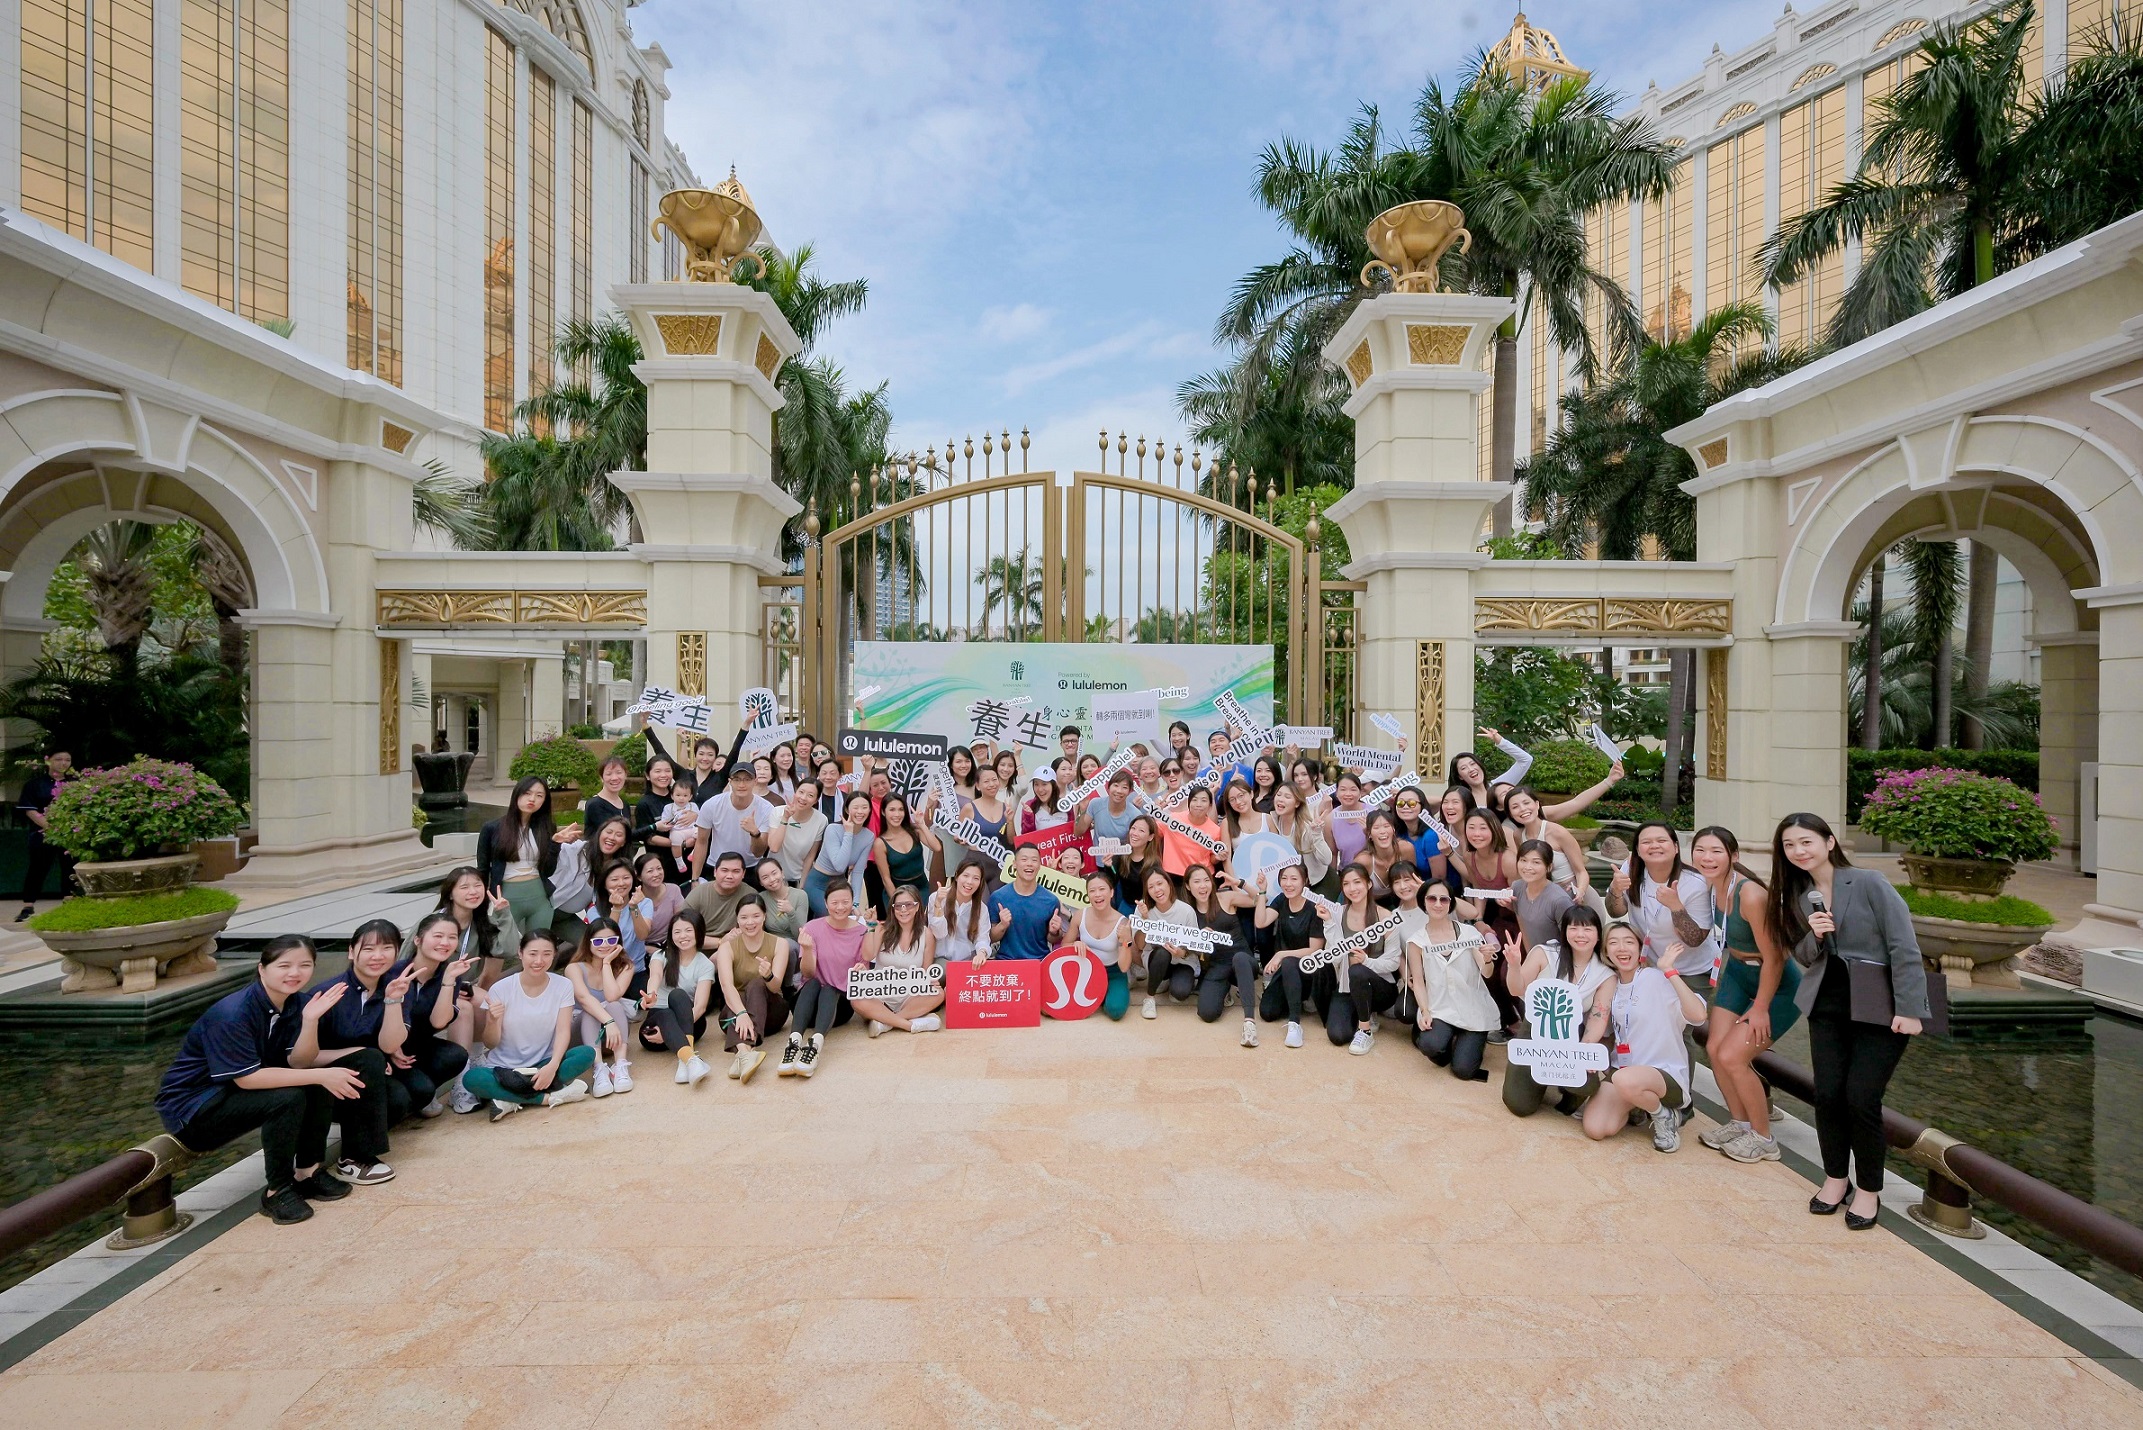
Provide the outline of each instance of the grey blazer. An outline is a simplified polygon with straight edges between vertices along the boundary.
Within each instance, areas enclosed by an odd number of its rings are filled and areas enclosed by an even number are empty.
[[[1888,880],[1870,869],[1842,868],[1835,871],[1831,912],[1838,926],[1831,942],[1836,956],[1889,966],[1895,1013],[1924,1020],[1930,1014],[1925,970],[1908,909]],[[1831,960],[1820,955],[1814,934],[1803,936],[1793,953],[1807,971],[1795,998],[1804,1014],[1810,1012]],[[1801,895],[1802,912],[1810,911],[1813,889]]]

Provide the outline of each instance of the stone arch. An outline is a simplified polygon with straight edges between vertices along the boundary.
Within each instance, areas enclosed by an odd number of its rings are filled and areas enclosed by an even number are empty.
[[[0,532],[24,518],[40,526],[78,527],[74,540],[99,522],[142,513],[116,506],[104,472],[137,476],[137,507],[158,480],[171,486],[154,505],[161,511],[186,516],[215,531],[242,557],[251,575],[260,608],[327,612],[329,596],[325,562],[314,534],[286,488],[235,439],[191,415],[150,408],[128,394],[57,389],[25,396],[0,407],[0,418],[19,455],[0,475]],[[41,603],[44,582],[74,541],[50,553],[61,534],[45,539],[23,538],[16,561],[50,561],[39,576],[34,566],[15,566],[1,610],[11,616],[22,614],[19,604],[33,590]],[[55,469],[69,458],[83,458],[101,491],[71,485],[80,475]],[[71,514],[86,507],[95,519]]]
[[[2035,601],[2052,597],[2058,581],[2075,580],[2061,594],[2089,585],[2128,582],[2143,576],[2143,545],[2112,539],[2112,534],[2143,531],[2143,483],[2128,460],[2082,429],[2041,417],[1999,415],[1958,420],[1946,435],[1944,470],[1916,480],[1903,443],[1892,443],[1874,452],[1826,492],[1805,516],[1781,564],[1774,621],[1781,625],[1840,620],[1855,582],[1889,525],[1930,494],[1972,516],[1939,526],[1989,541],[2033,583]],[[2041,538],[2040,560],[2021,552],[2032,537]],[[1939,527],[1931,520],[1900,535]],[[2047,629],[2076,629],[2073,611],[2066,625]],[[2066,603],[2047,599],[2055,612]]]

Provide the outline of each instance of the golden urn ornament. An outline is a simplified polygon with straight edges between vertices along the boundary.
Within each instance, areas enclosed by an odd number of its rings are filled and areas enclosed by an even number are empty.
[[[1376,257],[1363,266],[1360,277],[1364,286],[1370,285],[1373,273],[1380,270],[1391,279],[1395,291],[1406,293],[1434,293],[1438,291],[1438,270],[1442,259],[1456,241],[1462,253],[1470,251],[1471,235],[1463,226],[1464,215],[1456,205],[1440,200],[1421,200],[1396,206],[1378,215],[1366,229],[1366,241]]]
[[[666,227],[687,247],[686,276],[688,281],[726,283],[735,281],[733,269],[740,258],[750,258],[764,274],[764,262],[750,249],[762,232],[762,221],[732,168],[729,178],[710,189],[678,189],[667,192],[660,201],[660,216],[653,221],[650,231],[659,238]]]

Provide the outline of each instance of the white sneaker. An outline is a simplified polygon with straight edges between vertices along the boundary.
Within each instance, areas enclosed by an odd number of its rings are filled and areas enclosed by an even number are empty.
[[[867,1028],[867,1036],[874,1040],[889,1030],[889,1025],[876,1020],[869,1020]]]
[[[481,1100],[463,1086],[458,1077],[447,1094],[447,1104],[450,1110],[458,1114],[469,1114],[478,1111],[483,1104]]]
[[[740,1044],[737,1049],[727,1070],[726,1075],[729,1080],[740,1080],[743,1068],[748,1054],[751,1050],[748,1045]]]
[[[698,1056],[693,1056],[688,1065],[688,1080],[691,1085],[696,1085],[710,1075],[711,1070],[706,1062]]]
[[[1748,1123],[1736,1120],[1730,1120],[1722,1124],[1700,1132],[1698,1140],[1705,1146],[1717,1150],[1721,1150],[1751,1129]]]
[[[807,1079],[814,1076],[824,1044],[824,1035],[814,1031],[808,1042],[804,1043],[799,1051],[796,1075]]]
[[[621,1059],[614,1064],[612,1071],[612,1085],[615,1092],[620,1093],[630,1092],[634,1085],[629,1064]]]
[[[431,1120],[443,1115],[446,1110],[444,1102],[440,1098],[436,1097],[416,1114],[422,1119]]]
[[[797,1075],[799,1061],[804,1045],[802,1034],[792,1032],[789,1036],[777,1069],[777,1076],[790,1077]]]
[[[582,1080],[576,1079],[549,1094],[544,1099],[544,1106],[552,1107],[573,1103],[587,1098],[589,1094],[588,1084]]]
[[[491,1104],[492,1110],[488,1120],[494,1123],[520,1111],[521,1104],[502,1099],[494,1099]]]
[[[1679,1123],[1674,1110],[1663,1105],[1650,1115],[1653,1145],[1658,1152],[1669,1153],[1677,1151],[1680,1144]]]
[[[1751,1128],[1719,1150],[1730,1159],[1743,1163],[1781,1160],[1781,1150],[1775,1138],[1758,1136]]]
[[[1240,1045],[1247,1048],[1255,1048],[1259,1046],[1259,1040],[1257,1026],[1253,1019],[1246,1018],[1243,1023],[1243,1031]]]
[[[911,1020],[909,1031],[913,1033],[920,1033],[937,1031],[942,1028],[942,1021],[938,1014],[932,1013]]]
[[[1289,1022],[1286,1027],[1285,1046],[1292,1049],[1298,1049],[1302,1047],[1304,1042],[1302,1029],[1300,1024],[1296,1022]]]
[[[1358,1056],[1365,1055],[1371,1051],[1373,1036],[1372,1031],[1366,1027],[1357,1030],[1349,1046],[1350,1054]]]
[[[690,1059],[678,1059],[674,1082],[679,1085],[686,1085],[691,1081],[689,1069]]]
[[[335,1173],[344,1180],[359,1185],[377,1185],[393,1180],[395,1175],[393,1169],[384,1162],[361,1163],[345,1158],[336,1163]]]
[[[1149,1020],[1157,1018],[1157,1001],[1155,997],[1149,995],[1144,1001],[1141,1010],[1141,1017]]]
[[[737,1077],[740,1083],[748,1083],[754,1073],[767,1057],[762,1048],[747,1047],[740,1050],[741,1067]]]
[[[611,1095],[613,1088],[608,1066],[598,1061],[595,1066],[592,1073],[591,1092],[593,1097],[600,1099]]]

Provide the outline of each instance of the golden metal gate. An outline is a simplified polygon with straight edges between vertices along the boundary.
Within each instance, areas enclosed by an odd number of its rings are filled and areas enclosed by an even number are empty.
[[[851,706],[850,659],[856,640],[1008,641],[1271,644],[1275,652],[1275,712],[1292,724],[1333,724],[1341,739],[1352,737],[1355,699],[1353,583],[1322,579],[1319,517],[1312,511],[1299,534],[1281,523],[1284,493],[1252,472],[1206,465],[1200,452],[1172,451],[1118,434],[1112,472],[1108,433],[1101,434],[1099,471],[1060,474],[1027,470],[1028,435],[1022,432],[1014,472],[1011,432],[974,440],[903,457],[854,479],[836,510],[807,509],[805,568],[800,578],[767,578],[800,595],[768,605],[768,681],[813,730],[830,736]]]

